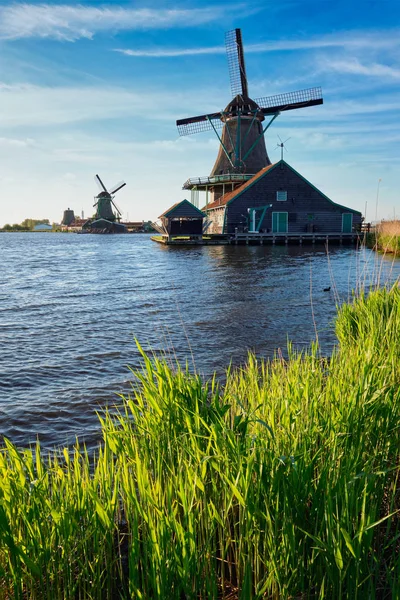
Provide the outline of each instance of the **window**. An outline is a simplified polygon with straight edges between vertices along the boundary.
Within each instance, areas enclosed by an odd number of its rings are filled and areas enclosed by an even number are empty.
[[[287,191],[284,191],[280,190],[276,192],[276,200],[279,201],[287,201]]]

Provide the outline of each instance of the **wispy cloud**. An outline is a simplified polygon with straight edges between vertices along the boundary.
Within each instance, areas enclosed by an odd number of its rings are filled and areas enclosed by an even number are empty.
[[[201,112],[207,110],[209,104],[218,106],[216,91],[206,89],[200,99],[196,90],[179,94],[179,105],[177,105],[177,96],[174,89],[143,90],[139,92],[117,86],[98,85],[90,86],[43,86],[28,84],[5,84],[0,82],[0,115],[7,115],[2,124],[3,128],[33,127],[37,128],[57,125],[61,126],[73,123],[99,121],[103,120],[135,118],[138,114],[148,114],[153,123],[164,120],[173,125],[178,116],[177,111],[192,112],[194,101]]]
[[[400,45],[400,29],[394,29],[383,33],[379,31],[355,32],[351,31],[335,34],[297,39],[283,39],[266,42],[245,45],[245,53],[258,53],[330,48],[359,49],[372,47],[376,50],[393,48]],[[216,46],[189,48],[164,48],[124,49],[118,48],[114,50],[129,56],[156,58],[186,56],[191,55],[224,54],[226,49],[222,46]]]
[[[226,50],[223,46],[212,46],[210,47],[197,48],[165,49],[160,48],[158,49],[141,50],[123,49],[117,48],[113,50],[128,56],[139,57],[161,58],[168,57],[190,56],[199,55],[220,54],[224,54]]]
[[[17,139],[5,137],[0,137],[0,146],[3,147],[26,148],[34,148],[35,144],[35,140],[31,138],[21,139]]]
[[[117,31],[195,27],[218,20],[224,15],[228,7],[218,6],[188,9],[150,9],[142,8],[134,9],[119,7],[93,7],[81,5],[70,5],[34,4],[25,3],[0,7],[0,39],[12,40],[31,37],[44,38],[49,38],[66,41],[74,41],[80,38],[86,38],[91,39],[96,33],[108,31]],[[242,9],[244,5],[229,5],[230,14]]]
[[[335,60],[331,60],[327,59],[323,61],[323,69],[338,72],[343,74],[360,75],[371,77],[387,78],[394,79],[400,79],[400,68],[393,67],[388,65],[378,63],[362,64],[357,58],[349,58],[351,59]]]

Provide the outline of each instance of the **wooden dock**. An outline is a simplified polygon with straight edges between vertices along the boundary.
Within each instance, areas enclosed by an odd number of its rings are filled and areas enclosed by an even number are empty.
[[[335,245],[350,244],[358,244],[362,239],[361,234],[357,232],[349,233],[317,233],[312,233],[247,233],[225,234],[199,236],[174,236],[162,235],[152,236],[152,240],[165,245],[262,245],[292,245],[315,244],[331,244]]]

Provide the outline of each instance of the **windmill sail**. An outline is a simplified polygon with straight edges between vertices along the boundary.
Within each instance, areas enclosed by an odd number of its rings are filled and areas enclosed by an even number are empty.
[[[234,97],[238,95],[248,98],[248,89],[244,57],[242,38],[240,29],[236,29],[225,33],[225,39],[227,56],[232,96]]]
[[[108,193],[107,189],[106,188],[103,183],[98,174],[96,174],[95,177],[95,179],[99,185],[100,185],[104,192]]]
[[[221,121],[221,113],[212,113],[214,114],[205,115],[177,120],[176,124],[177,124],[178,131],[181,136],[193,134],[213,129],[213,125],[216,128],[220,128],[224,125]]]
[[[112,187],[109,192],[110,194],[114,194],[121,189],[127,184],[121,180],[120,182],[116,184],[113,186]]]
[[[111,202],[117,212],[119,216],[122,216],[122,212],[119,208],[117,204],[115,203],[114,199],[111,199]]]
[[[273,114],[279,112],[323,104],[322,91],[320,87],[316,87],[303,90],[296,91],[263,98],[255,99],[255,101],[262,110],[264,115]]]

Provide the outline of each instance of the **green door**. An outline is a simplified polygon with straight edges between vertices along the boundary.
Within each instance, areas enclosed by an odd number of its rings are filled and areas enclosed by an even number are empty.
[[[288,212],[272,212],[272,233],[287,233],[288,229]]]
[[[342,232],[345,233],[351,233],[352,231],[353,218],[353,214],[351,213],[343,213],[342,216]]]

